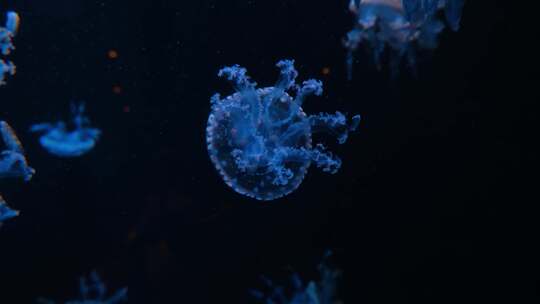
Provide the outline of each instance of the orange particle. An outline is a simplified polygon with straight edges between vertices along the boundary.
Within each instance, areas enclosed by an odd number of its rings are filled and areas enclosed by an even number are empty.
[[[110,59],[117,59],[119,55],[117,51],[113,49],[112,49],[107,52],[107,57]]]
[[[112,89],[113,93],[117,94],[121,94],[122,92],[122,87],[119,85],[113,85]]]
[[[324,75],[329,75],[330,73],[330,68],[328,67],[323,67],[321,73]]]
[[[125,113],[129,113],[130,111],[130,107],[128,105],[124,105],[126,106],[123,106],[123,112]]]

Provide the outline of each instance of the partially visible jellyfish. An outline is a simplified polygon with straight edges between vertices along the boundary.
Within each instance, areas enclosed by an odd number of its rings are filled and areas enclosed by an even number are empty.
[[[332,253],[331,251],[327,251],[323,257],[322,262],[318,265],[319,275],[318,280],[310,280],[307,284],[303,282],[300,276],[296,273],[291,276],[289,285],[277,285],[267,278],[263,277],[263,281],[266,286],[267,291],[255,290],[251,290],[251,294],[260,301],[267,304],[330,304],[339,303],[337,296],[337,284],[342,272],[330,266],[328,260]]]
[[[79,282],[80,298],[66,301],[65,304],[114,304],[127,301],[127,296],[128,288],[122,288],[109,297],[106,296],[107,292],[107,289],[105,285],[101,280],[97,272],[94,271],[90,273],[88,281],[85,277],[81,277]],[[48,299],[40,298],[36,302],[43,304],[56,304],[56,302]]]
[[[14,210],[9,207],[1,195],[0,196],[0,226],[1,226],[3,222],[19,215],[19,211]]]
[[[22,145],[12,128],[4,121],[0,121],[0,134],[4,143],[5,149],[0,152],[0,178],[5,178],[12,177],[21,178],[26,181],[30,180],[35,172],[35,170],[29,166],[25,157]],[[7,204],[0,194],[0,224],[4,221],[19,215],[19,211],[12,210]]]
[[[0,178],[11,177],[22,177],[26,182],[30,180],[35,172],[33,168],[29,166],[25,157],[22,145],[12,128],[4,121],[0,121],[0,132],[6,149],[0,152]]]
[[[84,104],[72,104],[73,127],[68,128],[65,123],[61,121],[54,123],[43,123],[35,124],[30,127],[31,132],[45,133],[39,139],[40,144],[51,154],[61,157],[75,157],[83,155],[92,149],[95,145],[101,133],[100,129],[89,127],[89,119],[84,114],[85,109]]]
[[[18,30],[20,19],[19,15],[15,12],[9,10],[6,14],[6,22],[5,27],[0,27],[0,50],[3,56],[9,55],[11,51],[15,49],[14,45],[12,41]],[[6,74],[14,75],[16,71],[15,65],[10,61],[6,61],[0,58],[0,85],[4,85],[5,83]]]
[[[440,11],[444,11],[446,22],[452,31],[457,31],[460,25],[461,15],[465,0],[350,0],[349,9],[354,15],[356,20],[355,27],[347,34],[344,44],[348,51],[347,63],[349,76],[351,78],[354,51],[362,44],[372,53],[376,66],[380,68],[383,54],[388,53],[392,70],[396,72],[402,59],[406,59],[409,66],[414,68],[416,60],[416,49],[436,49],[438,36],[445,27]]]
[[[322,95],[322,82],[312,79],[305,81],[299,86],[295,81],[298,74],[294,67],[292,60],[282,60],[275,65],[281,70],[278,82],[273,86],[257,88],[255,82],[251,82],[245,68],[236,65],[219,70],[218,76],[225,77],[232,82],[237,92],[222,99],[218,93],[211,98],[211,108],[206,131],[207,148],[211,160],[227,185],[239,193],[260,200],[273,200],[289,194],[299,186],[312,162],[325,172],[336,173],[341,165],[341,160],[326,149],[322,144],[312,145],[312,132],[326,132],[337,137],[339,143],[343,144],[347,139],[349,132],[354,130],[359,126],[360,116],[356,114],[349,123],[343,113],[306,115],[302,108],[303,101],[309,95]],[[297,95],[293,98],[287,91],[294,91]]]

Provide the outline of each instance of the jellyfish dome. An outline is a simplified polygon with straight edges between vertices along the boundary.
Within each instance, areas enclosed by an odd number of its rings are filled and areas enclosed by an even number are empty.
[[[284,196],[294,191],[301,183],[310,165],[314,163],[325,172],[336,173],[341,165],[341,160],[326,150],[322,144],[312,145],[312,132],[324,131],[337,136],[339,143],[345,143],[349,132],[358,128],[360,116],[354,116],[349,124],[343,113],[308,115],[302,110],[302,103],[307,95],[322,95],[322,82],[312,79],[308,80],[299,85],[295,81],[297,74],[292,60],[282,60],[277,63],[280,73],[279,81],[273,86],[258,89],[255,82],[250,82],[246,69],[237,65],[220,69],[218,76],[225,77],[232,82],[237,92],[224,98],[217,94],[211,98],[211,112],[208,119],[206,134],[207,145],[210,158],[226,184],[239,193],[260,200],[273,200]],[[296,97],[289,95],[288,91],[296,91]]]
[[[444,18],[447,26],[455,32],[459,29],[462,11],[465,0],[350,0],[349,9],[355,17],[356,22],[354,28],[347,35],[344,44],[349,51],[347,62],[350,76],[353,59],[353,52],[363,43],[372,54],[377,67],[380,67],[381,58],[387,49],[390,54],[390,62],[393,69],[397,68],[403,57],[407,59],[409,66],[413,67],[416,61],[415,54],[416,49],[436,49],[438,36],[445,28]],[[443,10],[445,18],[440,15]]]
[[[88,127],[89,122],[88,118],[84,116],[84,103],[77,105],[72,105],[73,122],[74,128],[68,129],[65,122],[47,123],[41,123],[32,125],[29,131],[44,133],[39,140],[41,145],[51,154],[61,157],[75,157],[83,155],[92,149],[95,145],[101,133],[99,129]]]

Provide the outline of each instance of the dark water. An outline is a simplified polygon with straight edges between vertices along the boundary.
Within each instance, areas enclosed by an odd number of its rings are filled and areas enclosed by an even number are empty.
[[[259,274],[280,280],[295,270],[307,279],[317,276],[315,267],[326,248],[335,251],[335,264],[344,271],[338,295],[346,303],[486,303],[496,299],[534,298],[537,285],[524,277],[532,265],[515,258],[538,238],[528,238],[535,223],[516,219],[515,207],[537,201],[532,189],[538,182],[529,178],[539,157],[534,146],[538,113],[532,109],[534,98],[523,96],[515,57],[521,47],[504,1],[467,1],[460,32],[443,34],[438,51],[421,57],[416,78],[404,70],[394,81],[386,72],[378,73],[365,56],[358,56],[352,81],[347,81],[341,40],[353,22],[346,9],[348,1],[140,1],[26,0],[2,2],[2,12],[11,8],[21,15],[21,29],[15,40],[17,49],[10,57],[17,66],[17,74],[0,91],[0,116],[17,130],[36,174],[30,183],[2,179],[0,192],[13,208],[21,210],[21,216],[6,223],[0,231],[0,303],[31,303],[39,296],[62,300],[77,295],[77,278],[95,268],[112,290],[129,285],[129,303],[253,303],[247,289],[260,286]],[[233,92],[229,85],[215,76],[220,67],[237,63],[246,67],[254,80],[263,85],[273,83],[278,75],[273,63],[282,58],[294,58],[302,80],[313,77],[323,80],[325,92],[322,98],[310,98],[304,107],[310,112],[339,110],[364,117],[359,129],[344,146],[330,146],[343,160],[342,170],[333,176],[312,169],[298,191],[278,201],[263,203],[236,194],[223,183],[208,158],[204,136],[211,94]],[[61,159],[47,154],[27,130],[32,123],[67,118],[71,100],[86,100],[89,117],[104,133],[95,149],[81,158]],[[108,59],[107,51],[117,50],[118,59]],[[535,215],[525,206],[518,214]]]

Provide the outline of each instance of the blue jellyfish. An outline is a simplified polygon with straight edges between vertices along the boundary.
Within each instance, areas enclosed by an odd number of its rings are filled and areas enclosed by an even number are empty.
[[[43,132],[39,140],[41,145],[51,154],[61,157],[76,157],[85,154],[94,147],[101,133],[99,129],[89,127],[89,119],[84,114],[85,107],[83,103],[78,105],[72,104],[73,128],[68,129],[65,123],[61,121],[54,123],[43,123],[35,124],[30,127],[30,132]]]
[[[9,207],[1,195],[0,196],[0,226],[3,224],[1,223],[11,218],[15,217],[19,215],[19,211],[14,210]]]
[[[208,119],[206,134],[208,152],[211,160],[227,185],[239,193],[260,200],[273,200],[291,193],[299,186],[312,162],[325,172],[336,173],[341,165],[341,160],[326,150],[322,143],[312,147],[312,132],[324,131],[336,136],[340,145],[346,141],[349,133],[357,128],[360,120],[360,115],[353,116],[349,124],[343,113],[310,115],[306,115],[302,108],[303,101],[309,95],[322,95],[322,82],[312,79],[305,81],[300,85],[295,83],[297,73],[291,60],[283,60],[276,63],[281,72],[278,82],[273,86],[256,89],[256,83],[249,80],[246,69],[236,65],[219,70],[218,76],[225,77],[233,83],[237,92],[222,99],[218,93],[211,98],[211,112]],[[296,97],[292,97],[287,91],[296,91]]]
[[[0,178],[11,177],[22,177],[26,182],[30,180],[35,172],[35,170],[29,166],[25,157],[22,145],[12,128],[4,121],[0,121],[0,132],[6,149],[0,153]]]
[[[6,23],[5,27],[0,27],[0,49],[3,56],[9,55],[11,51],[15,49],[12,41],[18,30],[20,19],[19,15],[15,12],[10,11],[6,13]],[[5,85],[5,80],[6,74],[14,75],[16,71],[15,65],[10,61],[6,61],[0,58],[0,85]]]
[[[393,71],[396,71],[402,59],[405,57],[410,67],[414,67],[416,61],[415,54],[416,49],[436,49],[438,35],[446,27],[439,13],[443,9],[447,25],[454,31],[458,31],[460,25],[461,15],[465,0],[350,0],[349,9],[354,15],[356,20],[355,27],[347,35],[344,44],[348,51],[347,64],[350,79],[353,60],[353,52],[358,48],[360,44],[364,44],[373,55],[376,65],[380,69],[381,58],[387,49],[390,57],[390,61]]]
[[[268,291],[255,290],[251,290],[251,294],[260,301],[267,304],[330,304],[339,303],[337,296],[337,284],[342,272],[334,268],[329,265],[328,258],[332,255],[331,251],[327,251],[323,257],[322,262],[318,265],[319,275],[319,280],[310,280],[307,284],[303,282],[300,276],[295,272],[291,277],[290,286],[275,285],[271,280],[263,277],[263,281]]]
[[[35,170],[29,166],[25,157],[22,145],[12,128],[4,121],[0,121],[0,134],[6,148],[0,154],[0,178],[13,177],[19,177],[26,181],[30,180],[35,172]],[[19,211],[12,210],[7,204],[0,194],[0,224],[4,221],[19,215]]]
[[[89,274],[89,281],[84,277],[80,277],[80,299],[70,300],[66,301],[65,304],[114,304],[123,302],[127,300],[127,294],[128,290],[127,288],[123,288],[114,293],[113,295],[107,298],[106,296],[107,292],[107,289],[105,285],[101,280],[97,272],[94,271]],[[47,304],[54,304],[57,302],[42,298],[37,299],[38,303]]]

